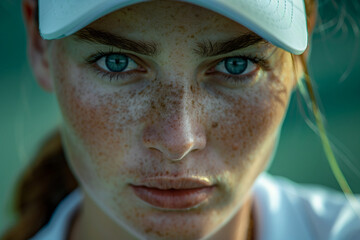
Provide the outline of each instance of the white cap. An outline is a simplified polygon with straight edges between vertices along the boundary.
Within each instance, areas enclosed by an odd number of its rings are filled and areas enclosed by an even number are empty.
[[[307,46],[308,38],[304,0],[178,0],[203,7],[225,16],[241,24],[273,44],[289,52],[296,54],[300,54],[304,52]],[[56,39],[68,36],[76,32],[96,20],[114,11],[124,7],[149,0],[39,0],[39,11],[40,33],[44,39]]]

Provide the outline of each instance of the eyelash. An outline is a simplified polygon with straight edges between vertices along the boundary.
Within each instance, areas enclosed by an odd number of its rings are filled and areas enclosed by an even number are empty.
[[[119,80],[121,78],[126,78],[130,77],[140,71],[138,70],[132,70],[124,72],[113,72],[105,71],[99,67],[95,66],[96,73],[102,78],[108,79],[106,80],[110,82]],[[269,61],[265,58],[254,57],[247,55],[234,55],[232,56],[228,56],[216,62],[216,66],[223,61],[228,58],[235,57],[239,57],[248,60],[266,71],[270,71],[271,69]],[[112,54],[121,54],[126,56],[132,59],[135,63],[139,65],[133,58],[128,56],[127,54],[120,51],[109,50],[105,52],[103,51],[99,51],[85,60],[87,63],[92,66],[96,65],[96,62],[102,58],[108,56]],[[246,78],[248,78],[249,73],[244,75],[236,76],[237,75],[226,74],[219,71],[215,73],[223,76],[223,81],[228,82],[235,85],[241,84],[241,82],[244,82]],[[216,67],[212,67],[213,70]]]
[[[133,59],[133,57],[127,56],[129,55],[120,51],[118,51],[110,50],[105,52],[103,51],[99,51],[93,55],[86,59],[86,63],[90,65],[91,66],[96,66],[92,68],[94,68],[96,72],[96,74],[102,78],[107,79],[107,81],[112,82],[117,81],[121,78],[128,78],[140,71],[141,70],[132,70],[124,72],[112,72],[106,71],[97,66],[96,63],[98,61],[103,57],[105,57],[114,54],[119,54],[124,55],[127,57],[131,58],[138,66],[139,64],[135,61]]]
[[[216,66],[223,61],[229,58],[237,57],[242,58],[251,62],[257,66],[257,70],[259,67],[265,71],[269,71],[273,68],[271,68],[269,60],[265,58],[254,57],[249,55],[240,55],[242,56],[236,55],[232,55],[234,56],[228,56],[216,62]],[[215,73],[222,76],[221,82],[229,83],[233,86],[239,86],[245,82],[251,77],[248,76],[253,74],[252,72],[242,75],[236,75],[226,74],[222,72],[217,72]],[[211,68],[214,69],[215,67]]]

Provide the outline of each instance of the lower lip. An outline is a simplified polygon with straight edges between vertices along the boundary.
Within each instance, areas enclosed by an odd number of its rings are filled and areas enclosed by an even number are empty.
[[[204,201],[209,198],[212,192],[214,187],[207,187],[188,189],[175,189],[163,190],[155,188],[151,188],[142,186],[132,186],[135,193],[139,198],[153,206],[166,209],[186,209],[191,208],[197,206]]]

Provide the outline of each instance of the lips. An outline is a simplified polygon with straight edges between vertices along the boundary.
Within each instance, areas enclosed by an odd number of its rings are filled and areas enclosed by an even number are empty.
[[[204,178],[184,178],[179,179],[165,178],[152,178],[148,179],[143,179],[142,184],[131,185],[132,188],[136,196],[142,200],[155,207],[166,209],[186,209],[195,207],[199,205],[209,198],[214,190],[214,186],[209,181]]]

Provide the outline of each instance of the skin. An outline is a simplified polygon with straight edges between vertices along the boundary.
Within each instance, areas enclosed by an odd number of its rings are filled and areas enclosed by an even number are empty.
[[[84,202],[73,223],[69,239],[246,239],[252,204],[251,186],[267,165],[284,118],[291,93],[302,72],[302,68],[297,58],[293,61],[289,53],[270,44],[260,43],[228,54],[211,57],[200,57],[193,50],[196,42],[207,40],[218,41],[227,40],[249,32],[245,27],[211,11],[185,3],[160,1],[139,4],[113,12],[91,24],[92,28],[120,35],[130,39],[154,42],[159,49],[159,54],[151,57],[123,50],[139,65],[130,76],[121,75],[117,80],[109,81],[109,77],[99,74],[99,67],[96,63],[90,64],[85,59],[99,51],[120,50],[108,46],[78,41],[74,35],[66,38],[49,42],[41,39],[31,18],[34,10],[32,1],[26,0],[24,6],[28,33],[29,53],[35,76],[43,88],[56,94],[63,118],[61,129],[65,149],[69,163],[84,193]],[[216,186],[210,198],[197,207],[186,210],[171,211],[158,209],[143,203],[128,185],[138,183],[143,176],[160,176],[205,178]],[[225,58],[233,56],[248,56],[266,59],[268,65],[252,64],[250,72],[237,79],[237,85],[227,82],[225,77],[231,75],[216,66]]]

